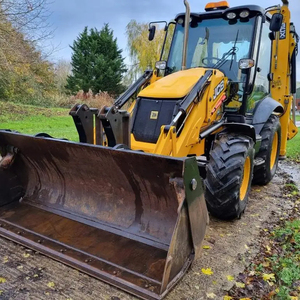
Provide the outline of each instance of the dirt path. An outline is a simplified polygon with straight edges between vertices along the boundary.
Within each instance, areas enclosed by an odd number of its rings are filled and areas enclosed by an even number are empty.
[[[290,178],[291,173],[295,182],[300,182],[300,165],[287,162],[283,162],[280,166],[276,176],[268,186],[262,187],[253,185],[247,210],[242,219],[231,222],[225,222],[212,219],[209,227],[204,245],[206,245],[201,258],[197,260],[183,279],[168,296],[168,300],[178,300],[223,299],[224,291],[229,290],[234,284],[233,278],[249,264],[257,252],[259,240],[259,232],[264,229],[266,222],[279,218],[293,205],[282,198],[282,188]],[[18,299],[22,300],[27,299],[63,299],[82,300],[97,299],[101,300],[136,299],[131,296],[75,270],[6,240],[0,238],[0,299]],[[211,268],[213,275],[205,275],[201,272],[202,268]],[[1,283],[1,277],[6,279],[6,283]]]

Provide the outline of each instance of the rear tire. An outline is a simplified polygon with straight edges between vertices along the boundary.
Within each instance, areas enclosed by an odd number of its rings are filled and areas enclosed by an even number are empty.
[[[281,127],[279,119],[276,115],[271,115],[268,120],[265,124],[260,134],[261,134],[262,140],[260,149],[256,157],[264,160],[264,163],[255,168],[254,171],[253,182],[254,184],[265,185],[271,181],[275,174],[277,169],[279,156],[280,152],[281,136]]]
[[[215,141],[213,149],[210,152],[210,159],[206,169],[207,173],[205,181],[206,190],[205,195],[207,206],[210,213],[214,216],[223,219],[230,219],[239,218],[244,211],[248,201],[248,195],[250,190],[253,173],[253,165],[254,155],[253,142],[251,138],[246,136],[240,136],[232,134],[222,135],[219,139]]]

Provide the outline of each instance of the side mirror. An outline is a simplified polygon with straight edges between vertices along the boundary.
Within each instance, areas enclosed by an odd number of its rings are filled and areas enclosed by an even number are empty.
[[[278,32],[280,31],[283,19],[283,15],[280,13],[277,13],[273,14],[273,15],[271,19],[270,24],[270,25],[269,29],[274,32]]]
[[[156,26],[152,25],[149,29],[149,33],[148,40],[151,41],[154,39],[156,30]]]

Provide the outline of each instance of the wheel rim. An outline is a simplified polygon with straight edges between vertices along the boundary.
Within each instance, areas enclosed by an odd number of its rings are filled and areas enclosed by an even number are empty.
[[[272,146],[270,162],[270,169],[272,170],[275,164],[276,164],[276,160],[278,151],[278,134],[276,131],[273,138]]]
[[[248,155],[245,161],[244,167],[242,180],[240,188],[240,200],[242,201],[245,199],[248,189],[250,178],[250,173],[251,165],[250,158]]]

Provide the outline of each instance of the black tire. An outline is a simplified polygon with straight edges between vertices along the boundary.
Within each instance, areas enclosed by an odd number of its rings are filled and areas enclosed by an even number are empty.
[[[230,219],[239,218],[244,211],[248,201],[248,195],[250,190],[253,173],[253,167],[254,153],[253,142],[251,138],[246,136],[240,136],[232,134],[219,136],[221,137],[214,142],[213,148],[210,152],[210,160],[206,167],[207,174],[204,182],[206,187],[205,192],[205,196],[208,209],[212,215],[221,219]]]
[[[271,115],[268,120],[265,124],[260,134],[262,138],[261,146],[259,151],[256,156],[256,159],[263,159],[264,163],[254,168],[254,172],[253,181],[254,184],[265,185],[271,181],[275,174],[277,169],[279,156],[280,152],[281,136],[281,127],[279,119],[277,115]]]

